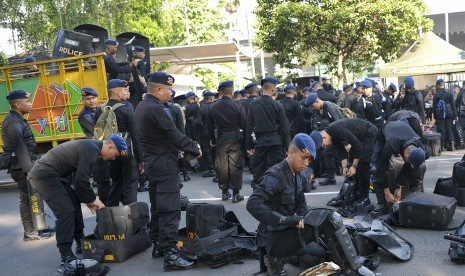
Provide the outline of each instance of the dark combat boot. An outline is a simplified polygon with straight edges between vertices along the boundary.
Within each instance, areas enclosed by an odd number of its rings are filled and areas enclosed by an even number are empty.
[[[81,233],[75,233],[75,237],[74,237],[76,244],[75,253],[78,254],[82,254],[82,238],[83,240],[85,236],[83,232],[79,232]]]
[[[283,269],[286,261],[285,258],[279,257],[275,257],[267,255],[265,257],[265,265],[266,265],[268,269],[267,270],[269,276],[285,276],[287,275],[287,271]]]
[[[237,203],[244,200],[244,196],[243,196],[238,192],[240,191],[233,191],[232,203]]]
[[[194,262],[183,259],[179,254],[178,249],[175,247],[169,247],[171,248],[164,249],[164,265],[163,267],[165,272],[172,271],[181,270],[185,270],[193,268],[195,264]]]
[[[158,242],[153,242],[152,240],[153,245],[152,256],[152,258],[156,258],[163,257],[164,255],[162,248],[159,246]]]

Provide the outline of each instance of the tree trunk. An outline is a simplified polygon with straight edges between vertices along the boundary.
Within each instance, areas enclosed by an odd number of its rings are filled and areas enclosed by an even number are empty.
[[[338,61],[338,70],[337,74],[338,78],[338,89],[342,90],[343,88],[344,69],[343,65],[344,57],[344,53],[340,51],[339,50]]]

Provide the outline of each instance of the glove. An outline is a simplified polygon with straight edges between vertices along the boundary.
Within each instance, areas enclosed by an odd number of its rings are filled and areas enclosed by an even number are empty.
[[[280,225],[287,226],[295,226],[299,224],[299,222],[304,218],[301,216],[299,216],[295,214],[291,216],[286,216],[281,218],[280,221]]]

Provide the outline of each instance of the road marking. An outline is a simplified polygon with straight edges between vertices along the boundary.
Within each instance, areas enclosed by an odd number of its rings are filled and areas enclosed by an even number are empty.
[[[325,195],[338,194],[339,192],[340,191],[336,191],[332,192],[323,192],[309,193],[305,193],[305,196],[321,195]],[[222,199],[220,198],[206,198],[202,199],[189,199],[189,201],[217,201]],[[250,197],[248,196],[244,196],[244,199],[248,199]]]
[[[461,157],[455,157],[451,158],[447,158],[437,159],[435,158],[426,160],[427,162],[430,161],[441,161],[456,160],[460,160],[463,158]]]

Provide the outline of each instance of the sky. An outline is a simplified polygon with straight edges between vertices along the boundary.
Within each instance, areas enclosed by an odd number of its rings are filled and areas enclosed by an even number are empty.
[[[431,14],[435,14],[448,12],[452,12],[465,11],[465,0],[424,0],[428,6],[431,12]],[[0,50],[8,55],[13,55],[15,54],[13,46],[11,42],[12,35],[9,29],[0,28],[0,37],[5,38],[0,40]],[[18,46],[17,51],[19,53],[23,51]],[[245,1],[246,3],[250,3],[249,1]],[[254,6],[250,4],[252,7]]]

